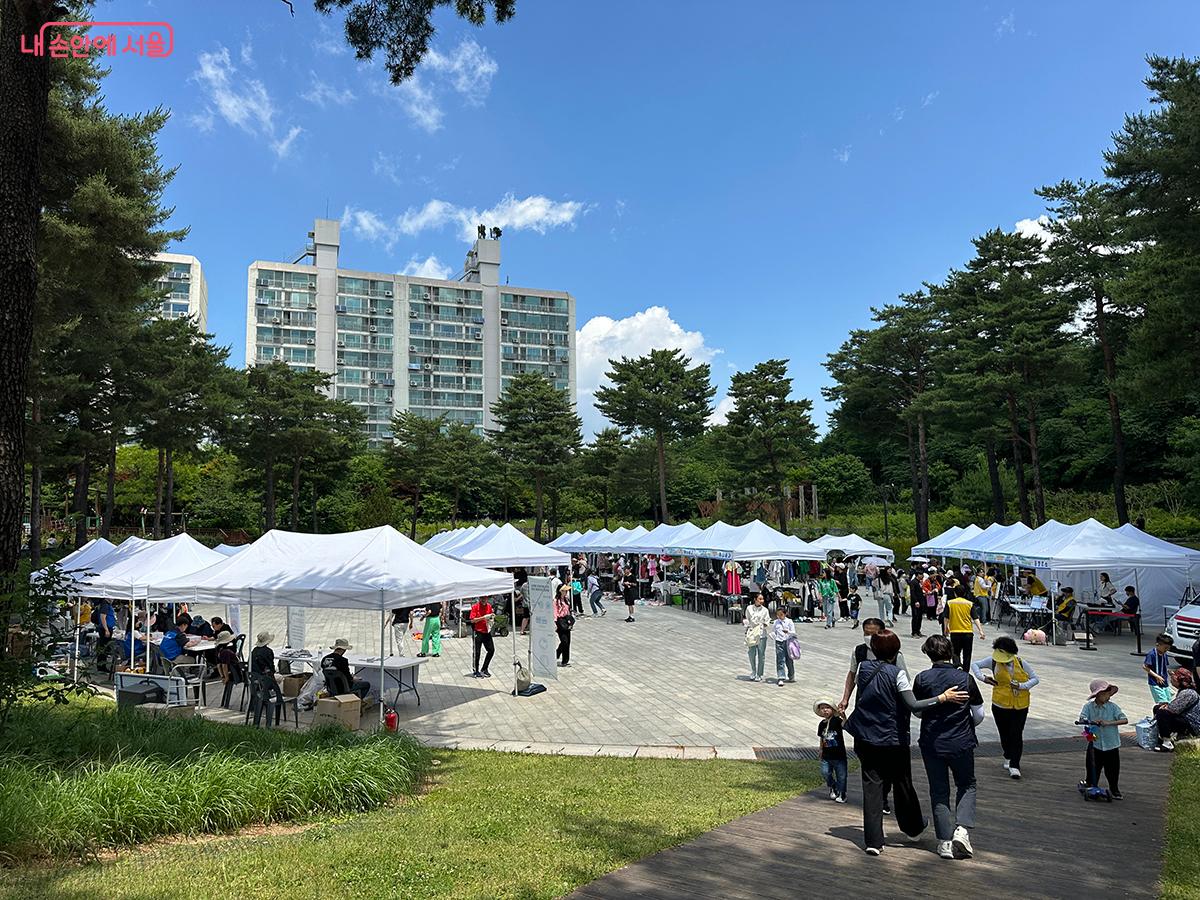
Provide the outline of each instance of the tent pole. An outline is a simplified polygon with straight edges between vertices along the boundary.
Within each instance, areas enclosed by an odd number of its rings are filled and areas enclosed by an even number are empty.
[[[519,696],[518,691],[519,691],[518,674],[519,661],[516,637],[516,629],[515,582],[514,587],[510,594],[510,607],[512,614],[509,625],[512,641],[514,661],[513,663],[514,681],[514,697]]]
[[[72,657],[71,674],[71,681],[77,680],[78,672],[78,658],[80,646],[80,635],[81,625],[80,621],[81,613],[81,599],[77,593],[75,608],[73,627],[74,635],[74,652]]]
[[[379,674],[379,688],[380,692],[379,703],[379,721],[381,726],[384,719],[384,692],[385,664],[385,620],[386,616],[384,592],[381,588],[380,629],[379,651],[380,655]]]

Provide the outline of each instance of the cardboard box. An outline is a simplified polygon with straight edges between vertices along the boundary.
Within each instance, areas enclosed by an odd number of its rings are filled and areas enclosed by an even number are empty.
[[[290,698],[298,697],[301,691],[311,676],[309,673],[300,674],[286,675],[281,680],[281,688],[284,698]]]
[[[334,697],[322,698],[317,701],[314,719],[314,725],[332,723],[340,724],[353,731],[359,728],[361,719],[362,703],[356,695],[351,694]]]

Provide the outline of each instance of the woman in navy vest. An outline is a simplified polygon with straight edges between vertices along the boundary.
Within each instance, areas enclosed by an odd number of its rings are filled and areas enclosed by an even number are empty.
[[[969,705],[947,704],[922,713],[919,743],[928,780],[939,854],[944,859],[969,858],[973,855],[968,829],[975,825],[976,789],[974,750],[978,743],[974,729],[984,718],[982,695],[974,680],[966,673],[952,665],[953,645],[944,635],[932,635],[924,643],[921,650],[933,663],[932,668],[918,674],[914,681],[913,692],[919,698],[929,698],[951,688],[969,694]],[[955,809],[950,808],[950,778],[952,774],[956,789]]]
[[[876,658],[863,661],[858,668],[856,705],[844,729],[855,737],[854,747],[860,762],[863,791],[863,813],[865,848],[868,854],[878,857],[884,848],[883,801],[885,784],[893,788],[893,806],[898,826],[909,837],[917,837],[927,826],[912,781],[909,742],[911,712],[928,709],[942,703],[963,704],[970,695],[965,691],[950,687],[935,696],[917,700],[906,672],[894,663],[902,645],[893,631],[885,630],[871,637],[871,650]]]

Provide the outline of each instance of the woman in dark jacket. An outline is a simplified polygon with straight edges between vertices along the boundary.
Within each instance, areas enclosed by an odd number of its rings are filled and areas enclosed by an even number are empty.
[[[974,749],[978,743],[974,729],[983,719],[983,698],[973,678],[953,665],[951,640],[942,635],[931,635],[921,647],[933,664],[932,668],[917,674],[912,690],[918,699],[930,698],[950,688],[969,693],[969,705],[953,704],[939,706],[922,714],[919,743],[928,780],[939,855],[947,859],[972,857],[973,852],[968,829],[975,825],[976,787]],[[951,810],[949,799],[951,774],[956,788],[955,809]]]
[[[912,782],[909,744],[910,714],[946,703],[964,703],[969,696],[965,691],[949,688],[932,697],[920,700],[915,696],[906,672],[894,663],[902,645],[893,631],[885,630],[871,637],[871,650],[876,658],[863,661],[858,668],[855,707],[844,729],[855,737],[854,745],[861,767],[865,848],[869,855],[879,856],[883,848],[883,801],[885,784],[893,787],[893,807],[898,825],[905,834],[915,838],[927,826]]]

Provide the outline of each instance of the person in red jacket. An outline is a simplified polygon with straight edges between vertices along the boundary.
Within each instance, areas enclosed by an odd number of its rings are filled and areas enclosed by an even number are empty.
[[[493,607],[485,596],[479,599],[470,609],[469,618],[473,628],[473,672],[471,677],[482,678],[490,678],[489,666],[494,654],[494,643],[491,632],[494,619]],[[480,664],[480,655],[481,649],[485,649],[486,653],[481,669]]]

